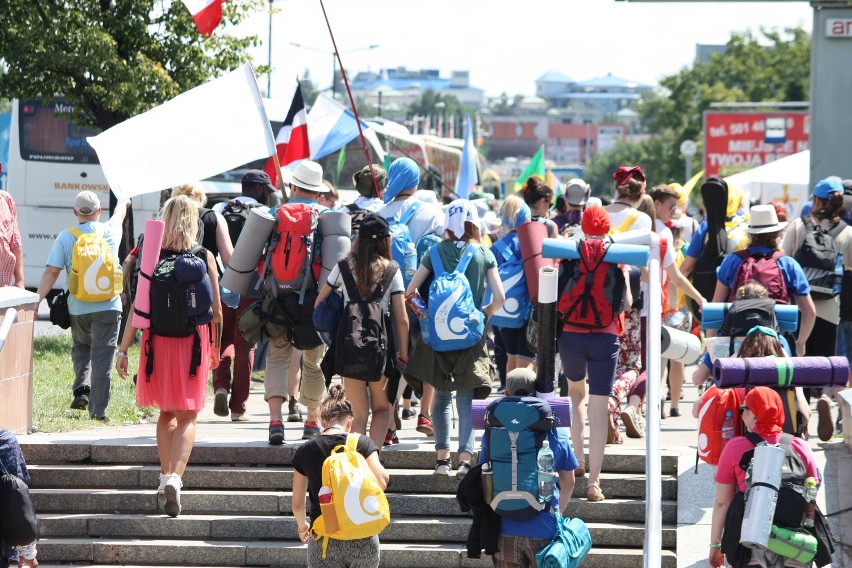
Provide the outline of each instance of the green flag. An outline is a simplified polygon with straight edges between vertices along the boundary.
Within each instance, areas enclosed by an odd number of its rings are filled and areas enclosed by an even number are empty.
[[[544,148],[542,145],[537,151],[526,168],[519,176],[516,181],[515,188],[516,191],[520,189],[525,185],[528,178],[535,174],[544,180],[546,171],[545,171]]]
[[[334,185],[337,186],[339,185],[339,181],[340,175],[346,160],[346,146],[342,146],[340,150],[338,155],[337,166]]]

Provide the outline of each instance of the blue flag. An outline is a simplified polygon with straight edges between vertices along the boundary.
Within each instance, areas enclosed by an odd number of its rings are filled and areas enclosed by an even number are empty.
[[[469,114],[465,116],[465,128],[463,152],[462,153],[459,173],[456,179],[455,192],[457,197],[463,199],[468,199],[473,188],[477,183],[477,170],[476,149],[475,145],[471,118]]]

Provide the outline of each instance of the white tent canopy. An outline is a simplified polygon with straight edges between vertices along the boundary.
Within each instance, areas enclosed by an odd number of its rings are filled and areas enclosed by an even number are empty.
[[[767,203],[774,201],[781,201],[787,203],[788,215],[789,220],[798,217],[809,196],[810,156],[810,151],[806,150],[724,178],[728,184],[742,187],[747,200],[752,202]]]

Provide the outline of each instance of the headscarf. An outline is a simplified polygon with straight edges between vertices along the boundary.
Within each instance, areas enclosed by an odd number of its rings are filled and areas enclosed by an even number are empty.
[[[581,223],[582,232],[588,235],[607,235],[611,228],[611,222],[605,208],[598,206],[592,206],[586,208],[583,213]]]
[[[502,222],[502,226],[510,230],[516,229],[531,219],[531,211],[529,207],[526,203],[522,203],[521,207],[511,219],[505,216],[505,209],[501,208],[500,213],[500,218]]]
[[[479,216],[476,208],[469,200],[461,199],[457,199],[451,203],[446,212],[445,223],[442,232],[449,231],[454,235],[456,239],[461,239],[465,233],[465,222],[470,222],[479,227]]]
[[[624,186],[631,178],[635,178],[641,181],[645,181],[646,178],[641,166],[623,166],[618,168],[616,172],[612,174],[612,176],[618,186]]]
[[[391,164],[388,170],[388,183],[383,196],[385,203],[388,203],[396,197],[401,191],[417,187],[420,180],[419,168],[416,162],[409,158],[403,157],[396,160]]]
[[[745,396],[745,404],[754,415],[756,421],[754,428],[754,432],[762,436],[769,436],[777,434],[782,431],[785,419],[785,415],[781,399],[779,394],[771,388],[763,386],[759,386],[754,388]]]

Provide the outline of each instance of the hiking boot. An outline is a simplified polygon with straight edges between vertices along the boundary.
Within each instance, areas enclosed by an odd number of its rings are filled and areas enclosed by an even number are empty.
[[[460,461],[458,465],[456,475],[459,478],[464,478],[467,474],[470,471],[471,467],[469,463],[464,461]]]
[[[268,440],[270,445],[279,445],[283,444],[285,437],[285,431],[283,426],[283,422],[279,420],[275,420],[270,422],[269,429],[269,435]]]
[[[229,416],[228,401],[228,391],[223,388],[215,390],[214,403],[214,407],[213,411],[216,416],[225,417]]]
[[[290,398],[289,403],[288,416],[287,421],[296,423],[298,422],[302,422],[303,418],[297,400]]]
[[[86,387],[82,387],[74,391],[74,398],[70,406],[71,409],[80,410],[84,410],[88,407],[89,399],[90,389]]]
[[[403,409],[402,412],[402,418],[403,420],[407,420],[412,418],[417,415],[417,412],[413,409]]]
[[[305,440],[309,440],[316,436],[320,434],[320,430],[319,426],[317,422],[307,422],[307,420],[304,424],[302,439]]]
[[[433,425],[431,419],[421,413],[418,418],[416,430],[430,437],[434,436]]]
[[[620,417],[625,426],[627,436],[631,438],[642,438],[644,435],[644,429],[642,426],[642,422],[635,407],[631,406],[627,406],[624,411],[621,412]]]
[[[175,474],[171,474],[167,480],[164,488],[165,500],[164,511],[168,516],[173,517],[179,516],[181,512],[180,491],[182,484],[180,477]]]
[[[822,394],[819,398],[817,405],[818,419],[817,430],[818,436],[821,441],[828,441],[834,436],[834,426],[831,415],[831,399],[827,394]]]
[[[435,469],[434,474],[437,475],[450,476],[451,474],[450,459],[444,460],[437,460]]]

